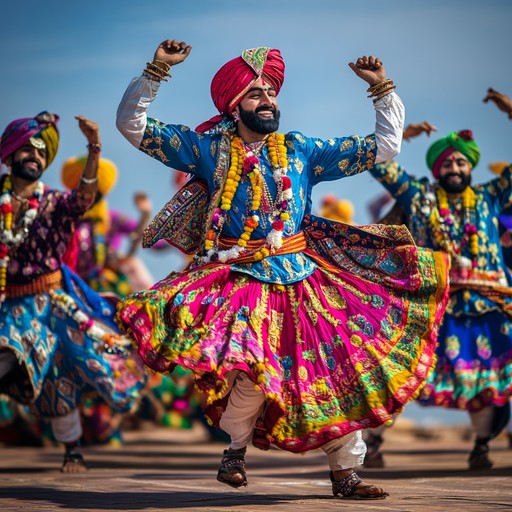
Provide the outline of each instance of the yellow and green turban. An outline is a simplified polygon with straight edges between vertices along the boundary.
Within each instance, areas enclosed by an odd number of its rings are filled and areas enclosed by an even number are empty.
[[[46,168],[53,162],[59,147],[59,133],[56,125],[59,119],[57,115],[45,111],[32,118],[22,118],[14,120],[7,126],[2,135],[0,141],[0,160],[5,163],[6,159],[24,145],[31,144],[35,147],[44,148],[47,154],[46,161]]]
[[[69,189],[74,189],[78,184],[86,164],[87,158],[85,155],[80,157],[71,157],[64,162],[61,171],[61,179],[64,186]],[[113,188],[116,182],[118,173],[116,165],[111,161],[104,158],[100,158],[98,166],[98,190],[104,197]]]
[[[457,132],[451,132],[445,137],[433,143],[428,150],[426,157],[427,165],[433,174],[434,178],[438,178],[441,165],[444,160],[452,153],[457,151],[463,154],[471,164],[473,169],[477,164],[480,157],[480,151],[477,144],[473,139],[473,133],[469,130],[464,130]]]

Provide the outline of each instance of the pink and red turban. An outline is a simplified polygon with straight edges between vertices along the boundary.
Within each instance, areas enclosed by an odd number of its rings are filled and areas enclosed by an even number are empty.
[[[5,160],[19,148],[30,142],[30,138],[38,138],[43,140],[45,144],[47,152],[47,160],[46,167],[50,166],[56,155],[59,144],[59,133],[56,125],[60,117],[45,111],[32,118],[22,118],[12,121],[6,128],[0,139],[0,160],[5,163]]]
[[[231,60],[222,66],[212,79],[211,88],[211,95],[214,103],[220,114],[203,123],[196,128],[199,133],[209,130],[222,121],[225,116],[230,116],[233,110],[256,81],[263,76],[270,82],[278,95],[284,81],[285,65],[279,50],[266,47],[245,50],[242,55]]]

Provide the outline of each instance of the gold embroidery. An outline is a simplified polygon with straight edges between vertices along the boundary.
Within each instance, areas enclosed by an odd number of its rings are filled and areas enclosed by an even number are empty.
[[[298,370],[298,375],[301,380],[306,381],[308,380],[308,373],[307,369],[303,366],[300,366]]]
[[[293,162],[296,169],[299,174],[303,174],[302,173],[304,169],[304,164],[300,159],[296,158]]]
[[[177,153],[180,149],[181,145],[181,141],[179,137],[180,136],[175,135],[169,139],[169,144]]]
[[[317,176],[321,175],[324,171],[324,167],[318,165],[313,168],[314,172],[315,175]]]
[[[338,168],[343,172],[344,172],[348,169],[349,165],[349,160],[347,159],[342,159],[338,164]]]
[[[304,301],[303,304],[304,308],[305,308],[307,313],[310,318],[312,323],[316,326],[316,325],[318,321],[318,315],[315,309],[312,305],[310,301]]]
[[[344,151],[348,150],[352,148],[354,144],[354,140],[352,139],[347,139],[342,142],[340,146],[340,151]]]
[[[347,305],[346,301],[339,292],[336,287],[330,286],[321,287],[326,299],[331,307],[340,310],[346,309]]]
[[[299,323],[299,319],[298,314],[300,304],[296,297],[293,285],[286,287],[286,291],[289,297],[290,301],[292,307],[290,312],[292,316],[294,324],[295,335],[297,344],[301,344],[304,343]]]
[[[315,291],[307,281],[304,281],[304,285],[309,296],[311,301],[312,306],[316,311],[322,315],[322,317],[332,324],[334,325],[338,325],[342,322],[332,316],[323,306],[320,300],[316,294]]]
[[[280,337],[283,327],[284,314],[278,312],[272,309],[270,313],[271,319],[268,332],[269,336],[269,343],[270,347],[274,352],[278,352],[279,347],[280,343]]]

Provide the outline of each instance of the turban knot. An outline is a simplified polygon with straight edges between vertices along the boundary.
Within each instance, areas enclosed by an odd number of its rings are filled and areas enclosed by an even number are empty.
[[[68,159],[63,163],[61,171],[61,179],[64,186],[69,189],[74,189],[78,184],[86,164],[87,158],[85,155],[80,157],[72,157]],[[98,166],[98,191],[104,196],[112,189],[116,182],[117,178],[117,166],[111,161],[104,158],[100,158]]]
[[[50,165],[56,156],[59,144],[59,133],[56,125],[59,119],[57,115],[45,111],[32,118],[22,118],[12,121],[5,129],[0,140],[0,160],[5,163],[5,160],[17,150],[27,144],[31,143],[31,139],[42,139],[45,145],[47,156],[46,168]]]
[[[458,132],[451,132],[445,137],[433,143],[428,150],[426,155],[427,165],[432,171],[434,178],[438,178],[442,162],[452,153],[457,151],[463,154],[471,164],[473,169],[477,164],[480,157],[480,151],[477,144],[473,139],[473,133],[469,130],[463,130]]]
[[[195,131],[202,132],[210,130],[222,121],[225,117],[229,117],[234,109],[239,103],[243,97],[256,81],[263,76],[268,80],[278,94],[284,81],[284,75],[285,65],[279,50],[265,47],[245,50],[242,55],[229,61],[220,68],[213,78],[210,89],[213,102],[220,114],[198,126]]]

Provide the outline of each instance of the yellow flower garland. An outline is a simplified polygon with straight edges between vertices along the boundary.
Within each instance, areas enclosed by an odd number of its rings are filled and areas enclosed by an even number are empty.
[[[247,157],[251,160],[248,167],[252,169],[248,174],[251,183],[252,195],[251,207],[252,215],[245,220],[243,231],[238,240],[236,246],[243,250],[251,238],[253,231],[259,226],[259,217],[257,213],[261,206],[262,190],[262,176],[258,158],[254,156],[251,152],[247,153],[241,138],[236,136],[231,140],[230,159],[230,165],[221,195],[220,205],[221,215],[214,220],[212,226],[207,232],[204,247],[206,251],[215,251],[218,239],[222,230],[223,218],[230,210],[243,173]],[[284,134],[272,133],[267,139],[266,144],[270,162],[274,170],[274,178],[278,172],[278,199],[282,199],[282,178],[286,173],[288,162],[286,154],[285,138]],[[271,254],[269,249],[264,246],[255,253],[255,258],[259,260]],[[290,219],[289,214],[284,207],[279,215],[279,220],[284,222]]]
[[[430,222],[435,231],[434,232],[436,243],[450,250],[449,252],[455,252],[453,248],[446,241],[444,233],[439,230],[442,219],[450,214],[448,195],[444,189],[439,187],[436,192],[438,203],[438,211],[439,215],[431,215]],[[469,251],[475,261],[479,253],[479,240],[476,226],[467,222],[464,228],[469,237]],[[476,194],[469,185],[461,194],[462,204],[465,216],[471,213],[475,211],[476,203]]]

